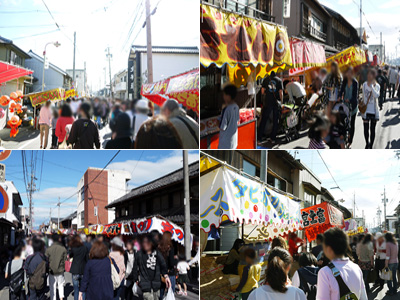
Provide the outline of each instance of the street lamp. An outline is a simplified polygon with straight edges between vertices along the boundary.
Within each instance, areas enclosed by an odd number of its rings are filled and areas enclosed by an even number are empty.
[[[58,41],[56,42],[50,42],[45,45],[45,48],[43,53],[44,57],[43,68],[42,85],[42,92],[44,91],[45,83],[44,78],[45,80],[45,72],[46,56],[46,49],[49,44],[53,44],[56,47],[62,46],[61,45]]]

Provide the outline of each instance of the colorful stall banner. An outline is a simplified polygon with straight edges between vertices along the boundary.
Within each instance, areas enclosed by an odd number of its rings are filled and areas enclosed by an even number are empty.
[[[141,91],[141,95],[145,97],[161,107],[168,97],[176,100],[185,107],[194,111],[198,114],[199,112],[199,69],[197,68],[188,72],[171,77],[155,83],[143,84]]]
[[[56,88],[58,89],[55,89],[30,95],[29,96],[30,99],[33,107],[44,103],[48,101],[48,100],[53,101],[63,100],[64,98],[65,90],[61,88]]]
[[[309,242],[315,240],[318,234],[322,234],[323,233],[330,228],[335,226],[340,227],[345,227],[343,213],[338,209],[327,202],[322,202],[321,204],[315,205],[301,210],[302,226],[305,232],[307,238]]]
[[[365,51],[358,47],[352,47],[348,48],[337,54],[326,59],[328,64],[332,62],[332,61],[336,61],[338,64],[340,69],[344,70],[343,69],[351,65],[351,66],[355,67],[363,64],[367,62]]]
[[[348,232],[349,231],[353,231],[357,229],[357,222],[353,219],[346,219],[345,222],[345,226],[344,231]]]
[[[238,174],[226,167],[222,167],[201,176],[200,222],[201,229],[206,232],[210,232],[212,226],[219,227],[222,222],[228,221],[256,225],[271,226],[272,230],[268,229],[261,229],[266,232],[261,234],[260,240],[269,239],[286,232],[299,230],[301,226],[300,215],[300,203],[283,194],[278,193],[266,186],[258,182]]]
[[[326,63],[325,49],[323,45],[315,43],[308,41],[292,39],[290,42],[292,60],[294,68],[315,67],[323,67]]]
[[[158,231],[159,233],[170,232],[172,235],[172,239],[181,244],[184,245],[184,232],[182,228],[164,218],[160,217],[151,217],[131,221],[128,223],[130,226],[130,234],[142,234],[150,232],[154,230]]]
[[[104,226],[104,229],[103,234],[105,234],[109,236],[113,236],[121,234],[121,223],[117,223],[113,224],[109,224]]]
[[[71,97],[77,97],[78,95],[77,91],[75,89],[71,89],[66,91],[65,90],[64,99],[64,100]]]
[[[212,63],[221,68],[224,64],[228,64],[232,67],[236,66],[238,63],[246,67],[250,65],[276,66],[292,65],[289,42],[286,29],[287,28],[225,11],[203,4],[201,7],[201,17],[200,58],[200,62],[205,67],[209,67]]]

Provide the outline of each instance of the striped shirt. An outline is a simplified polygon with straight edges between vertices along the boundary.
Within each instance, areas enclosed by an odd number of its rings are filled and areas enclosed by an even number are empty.
[[[322,139],[319,141],[318,141],[314,139],[310,139],[310,141],[308,149],[326,149],[326,145]]]

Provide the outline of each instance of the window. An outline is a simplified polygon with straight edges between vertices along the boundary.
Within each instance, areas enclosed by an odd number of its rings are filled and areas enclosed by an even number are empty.
[[[267,183],[272,186],[282,191],[286,192],[287,187],[286,186],[286,181],[272,175],[273,174],[268,173],[267,178]]]
[[[144,201],[143,200],[140,204],[140,211],[142,215],[146,215],[146,202]]]
[[[308,202],[310,206],[315,205],[315,198],[317,198],[313,194],[306,190],[304,192],[304,201]]]
[[[82,211],[81,214],[81,226],[85,226],[84,211]]]
[[[321,32],[323,32],[323,25],[322,21],[318,19],[318,18],[313,15],[312,14],[311,23],[311,27],[316,29],[317,30]]]
[[[85,200],[85,190],[84,185],[81,189],[81,199],[80,200],[81,202]]]
[[[252,176],[256,176],[257,167],[253,164],[245,159],[243,159],[243,171],[247,174]]]

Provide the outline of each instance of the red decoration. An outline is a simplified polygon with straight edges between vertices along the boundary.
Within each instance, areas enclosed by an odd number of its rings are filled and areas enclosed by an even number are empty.
[[[7,124],[9,125],[11,129],[10,133],[10,137],[16,137],[16,136],[19,132],[18,126],[19,127],[22,123],[22,121],[18,116],[14,115],[15,116],[12,116],[10,120],[9,120]]]
[[[0,105],[2,106],[6,106],[8,105],[10,101],[10,97],[6,95],[4,95],[0,97]]]
[[[22,113],[22,105],[18,103],[14,103],[14,101],[10,106],[9,108],[11,113],[15,112],[20,113]]]

